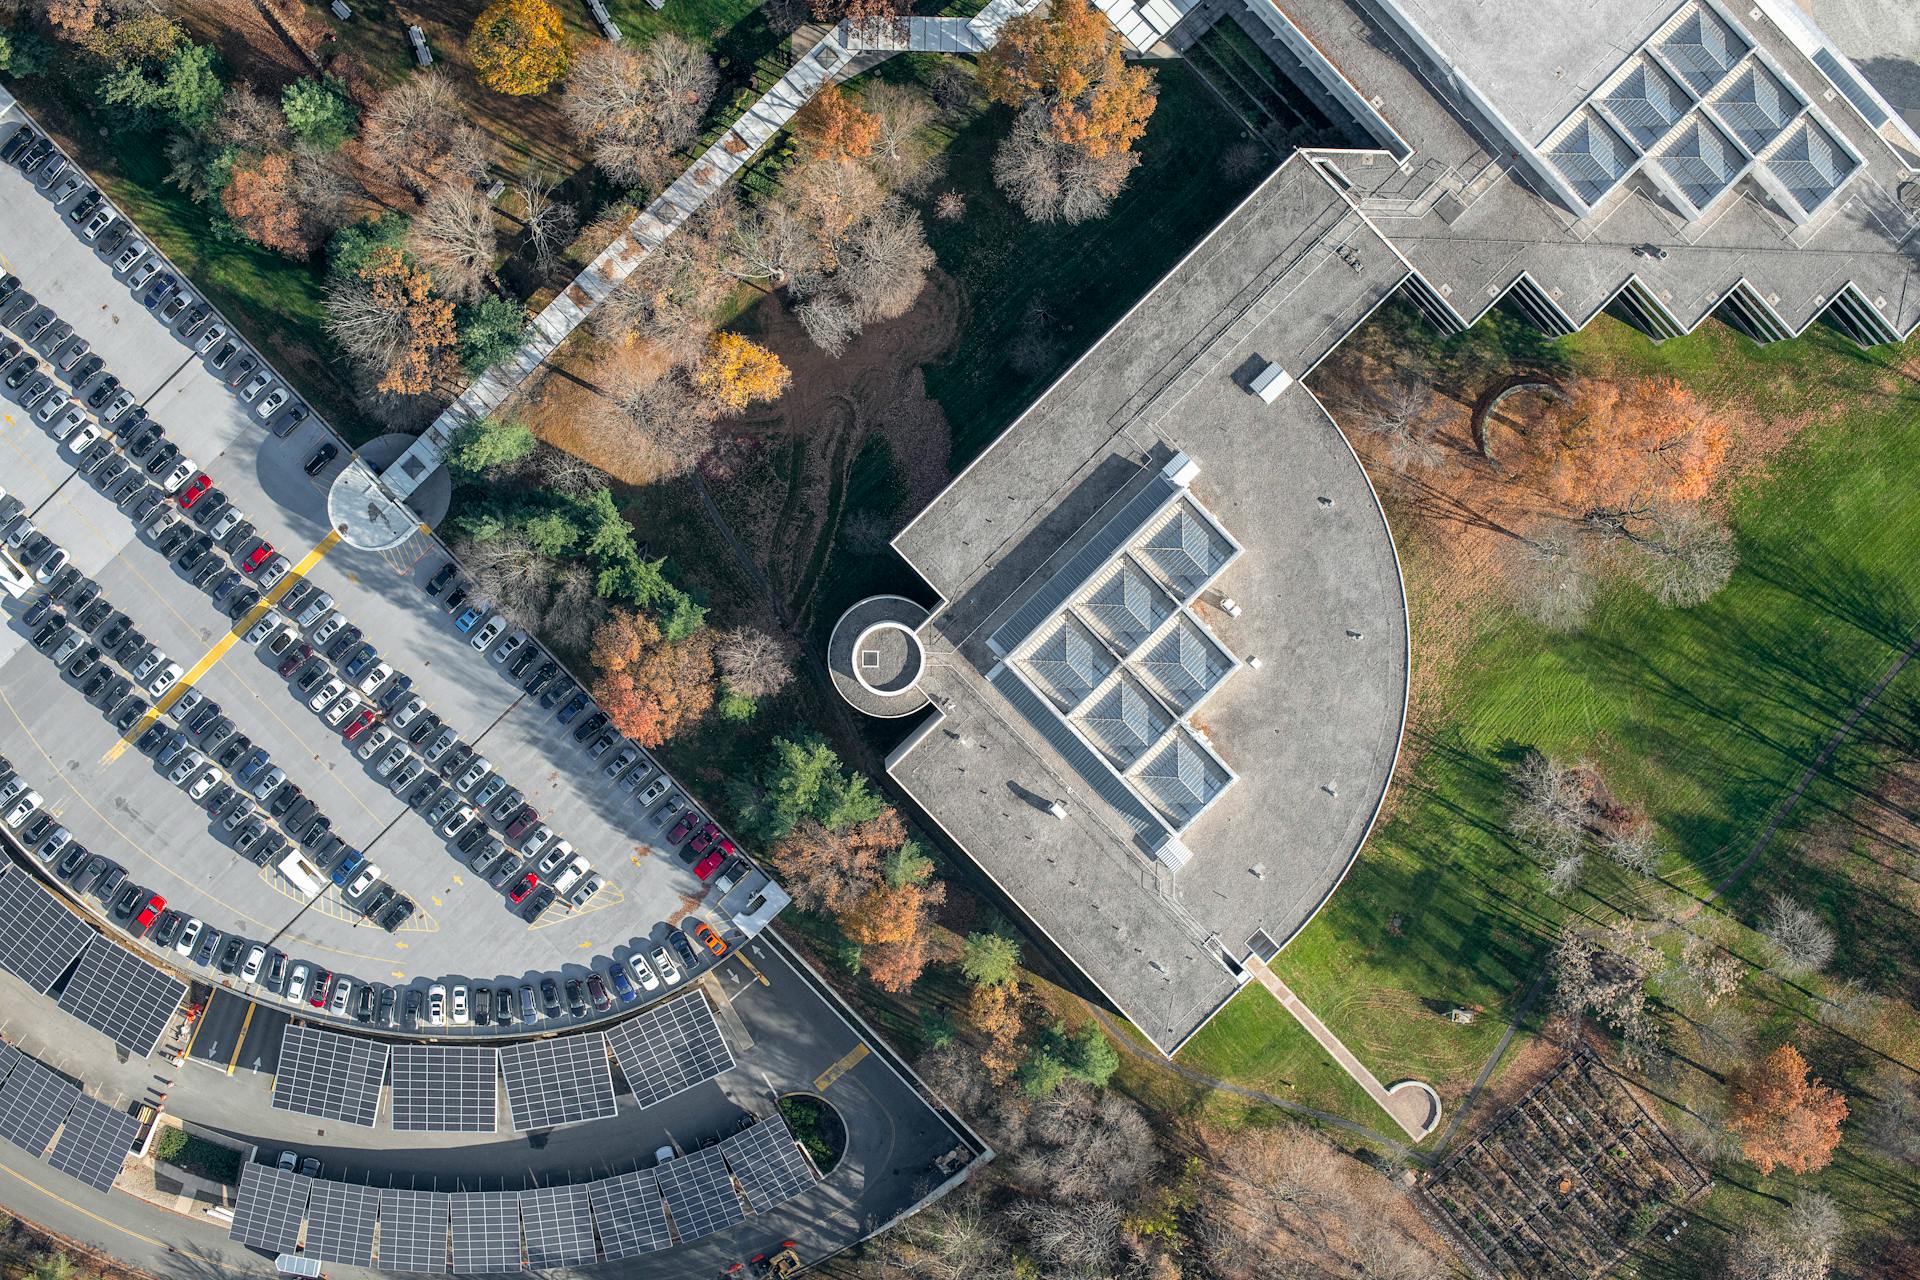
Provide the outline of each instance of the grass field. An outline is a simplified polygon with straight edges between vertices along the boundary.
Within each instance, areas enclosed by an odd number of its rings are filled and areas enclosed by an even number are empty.
[[[1409,749],[1417,761],[1399,783],[1395,808],[1325,912],[1277,959],[1276,970],[1380,1076],[1421,1075],[1456,1107],[1539,968],[1541,947],[1569,908],[1604,918],[1631,901],[1636,887],[1600,873],[1570,905],[1556,902],[1503,834],[1504,773],[1526,748],[1595,761],[1616,791],[1647,807],[1675,851],[1665,877],[1676,890],[1698,892],[1737,866],[1775,807],[1920,625],[1920,494],[1909,459],[1920,390],[1895,372],[1908,352],[1863,352],[1822,328],[1800,341],[1760,349],[1717,326],[1656,348],[1610,320],[1558,345],[1573,368],[1672,373],[1733,416],[1767,414],[1812,421],[1790,447],[1736,485],[1728,503],[1742,565],[1721,595],[1694,610],[1667,610],[1630,585],[1608,590],[1588,627],[1553,637],[1490,604],[1490,619],[1447,621],[1482,634],[1459,663],[1446,694],[1450,713]],[[1285,1018],[1271,1005],[1256,1015],[1242,996],[1225,1033],[1201,1037],[1180,1060],[1230,1079],[1253,1082],[1255,1072],[1312,1080],[1305,1038],[1273,1036],[1274,1050],[1249,1066],[1247,1046],[1261,1023]],[[1881,764],[1915,680],[1911,671],[1809,787],[1798,814],[1841,809]],[[1794,875],[1785,841],[1734,888],[1731,907],[1751,923],[1775,884]],[[1418,595],[1428,562],[1416,537],[1403,547],[1410,594]],[[1456,1004],[1481,1010],[1473,1026],[1455,1025],[1440,1016]],[[1301,1099],[1344,1113],[1344,1100],[1332,1093]]]

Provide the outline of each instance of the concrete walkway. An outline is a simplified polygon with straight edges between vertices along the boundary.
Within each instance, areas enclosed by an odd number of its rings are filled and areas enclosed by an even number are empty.
[[[1419,1142],[1433,1132],[1441,1117],[1441,1106],[1436,1092],[1426,1082],[1412,1079],[1400,1081],[1389,1087],[1382,1085],[1374,1075],[1283,981],[1263,964],[1249,958],[1249,968],[1254,976],[1335,1060],[1402,1129],[1412,1141]]]

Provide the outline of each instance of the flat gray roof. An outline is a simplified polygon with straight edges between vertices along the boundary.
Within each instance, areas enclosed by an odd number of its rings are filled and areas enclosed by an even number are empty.
[[[1335,425],[1302,385],[1267,406],[1245,384],[1271,360],[1300,375],[1402,282],[1407,268],[1304,155],[1280,168],[894,541],[946,601],[929,622],[926,687],[938,711],[888,762],[894,777],[1161,1049],[1171,1053],[1235,991],[1256,930],[1283,944],[1312,916],[1352,863],[1382,799],[1400,741],[1408,674],[1404,600],[1391,538],[1364,472]],[[1200,706],[1193,721],[1238,779],[1181,833],[1192,860],[1173,873],[1145,853],[1126,814],[1088,785],[1051,738],[991,678],[1000,661],[985,642],[1179,452],[1199,466],[1189,492],[1244,549],[1197,598],[1193,611],[1243,667]],[[1239,602],[1238,618],[1220,607],[1222,595]]]

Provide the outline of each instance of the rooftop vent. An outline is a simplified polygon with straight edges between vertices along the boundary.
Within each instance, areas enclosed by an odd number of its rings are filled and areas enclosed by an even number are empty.
[[[1252,380],[1250,391],[1271,406],[1293,384],[1294,378],[1277,363],[1269,362],[1261,372]]]

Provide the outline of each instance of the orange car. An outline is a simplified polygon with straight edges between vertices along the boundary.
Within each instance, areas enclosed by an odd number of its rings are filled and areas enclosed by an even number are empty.
[[[709,926],[702,921],[694,925],[692,931],[694,937],[716,957],[723,955],[726,951],[728,944]]]

